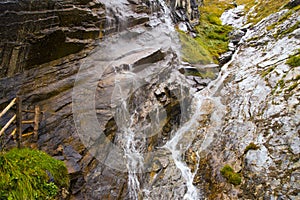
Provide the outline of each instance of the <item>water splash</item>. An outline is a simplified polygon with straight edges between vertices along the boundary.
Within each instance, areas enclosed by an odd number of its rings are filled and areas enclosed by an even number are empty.
[[[164,0],[158,0],[158,1],[161,6],[163,10],[164,15],[162,16],[164,17],[162,17],[165,22],[165,23],[170,31],[175,31],[173,23],[171,17],[171,12],[169,8],[166,4]]]
[[[121,70],[121,73],[117,75],[115,79],[114,96],[112,103],[116,105],[116,110],[115,119],[119,129],[120,133],[117,137],[117,140],[124,152],[124,156],[126,161],[126,165],[128,173],[128,185],[129,197],[134,200],[138,199],[138,195],[140,190],[140,184],[138,174],[141,174],[143,171],[143,166],[144,160],[142,152],[144,151],[144,145],[146,142],[144,137],[142,133],[137,131],[138,129],[136,126],[136,116],[138,116],[138,113],[135,109],[132,114],[129,109],[128,98],[133,91],[140,87],[141,84],[138,77],[133,73],[129,71],[125,72]]]
[[[184,199],[188,200],[192,200],[199,199],[200,192],[193,184],[194,177],[197,171],[197,168],[193,173],[191,170],[182,159],[182,155],[185,149],[186,150],[193,140],[190,140],[186,143],[182,141],[186,141],[188,140],[183,140],[187,135],[188,134],[193,134],[192,130],[196,123],[197,124],[198,115],[194,115],[192,118],[177,130],[171,140],[167,142],[164,148],[168,149],[171,153],[176,166],[181,172],[183,178],[185,179],[186,183],[187,191],[185,195],[184,194]],[[190,137],[188,138],[194,138],[192,137],[194,136]],[[199,156],[198,158],[198,163],[199,161]]]

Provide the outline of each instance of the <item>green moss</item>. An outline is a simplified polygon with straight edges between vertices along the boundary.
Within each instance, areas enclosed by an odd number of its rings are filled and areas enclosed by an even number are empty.
[[[283,81],[282,79],[278,81],[278,85],[279,85],[281,89],[285,86],[285,84],[284,79]]]
[[[55,199],[59,192],[59,188],[69,188],[69,178],[67,174],[67,170],[64,163],[55,159],[43,152],[36,150],[32,150],[25,148],[23,149],[13,149],[6,153],[1,153],[0,156],[0,199],[11,199],[18,200],[29,199],[27,200],[36,199]]]
[[[297,22],[297,23],[286,30],[282,32],[279,32],[273,36],[276,38],[281,38],[286,35],[292,32],[298,28],[300,24],[300,22]]]
[[[298,85],[298,82],[294,82],[291,86],[288,86],[290,87],[286,90],[290,91],[294,90]]]
[[[206,17],[208,22],[215,25],[222,25],[222,23],[220,19],[216,14],[212,13],[213,14],[207,14]]]
[[[230,7],[228,3],[224,2],[220,2],[215,0],[205,1],[203,6],[199,8],[201,14],[200,23],[195,28],[198,35],[194,38],[182,32],[179,33],[180,38],[182,45],[182,59],[187,62],[204,64],[211,63],[218,63],[218,59],[220,55],[228,50],[228,40],[229,42],[228,34],[233,29],[229,26],[223,26],[221,22],[220,17],[224,10]]]
[[[188,35],[183,32],[179,31],[179,35],[182,49],[181,50],[183,62],[184,61],[194,64],[198,63],[203,64],[208,64],[212,62],[213,62],[212,57],[210,53],[201,43],[202,42],[198,42],[190,36]]]
[[[254,16],[252,16],[250,15],[248,20],[254,24],[258,23],[260,21],[264,18],[268,16],[273,13],[277,12],[282,9],[284,5],[285,5],[290,1],[288,0],[280,0],[282,1],[275,0],[271,0],[267,1],[263,0],[259,0],[256,5],[254,9]],[[253,4],[252,2],[251,4]]]
[[[259,149],[259,146],[258,146],[252,142],[245,148],[244,153],[245,154],[250,150],[255,150]]]
[[[221,170],[220,173],[221,171],[222,176],[226,178],[228,182],[234,185],[237,185],[241,184],[241,176],[237,173],[235,173],[233,169],[229,165],[225,165]]]
[[[292,67],[296,67],[300,66],[300,49],[297,50],[299,51],[295,54],[289,57],[290,58],[286,61],[286,65],[287,64]]]
[[[264,78],[265,77],[275,69],[275,66],[272,66],[270,67],[266,70],[261,73],[261,76]]]

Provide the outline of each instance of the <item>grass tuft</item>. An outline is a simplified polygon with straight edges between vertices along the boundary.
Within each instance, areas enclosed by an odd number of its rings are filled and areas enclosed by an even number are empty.
[[[245,148],[244,153],[245,154],[250,150],[258,150],[259,148],[259,146],[258,146],[252,142]]]
[[[296,67],[300,66],[300,49],[297,50],[299,51],[295,54],[289,57],[287,61],[286,60],[286,64],[287,64],[292,67]]]
[[[229,165],[225,165],[221,170],[220,173],[221,171],[222,176],[224,176],[227,180],[230,183],[234,185],[240,185],[241,183],[241,176],[237,173],[235,173],[233,169]]]
[[[55,199],[59,192],[59,188],[69,188],[69,178],[65,164],[61,161],[55,159],[41,151],[24,148],[25,149],[13,149],[5,153],[0,153],[0,199],[6,200],[41,199]]]

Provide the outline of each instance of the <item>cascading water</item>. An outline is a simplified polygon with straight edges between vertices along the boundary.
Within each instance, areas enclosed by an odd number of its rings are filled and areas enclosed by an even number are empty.
[[[194,94],[192,110],[194,111],[194,113],[189,120],[178,129],[171,140],[167,142],[164,148],[168,149],[172,154],[172,156],[176,165],[180,170],[186,182],[187,191],[184,196],[183,199],[191,200],[202,199],[201,191],[194,186],[193,183],[194,178],[198,169],[197,167],[193,173],[191,170],[182,159],[184,151],[188,149],[191,144],[193,139],[197,136],[196,128],[200,126],[199,123],[207,114],[211,114],[211,128],[207,131],[206,136],[201,142],[200,149],[196,152],[197,158],[197,162],[196,166],[198,166],[200,159],[198,154],[205,149],[211,144],[214,133],[218,133],[218,128],[221,127],[222,117],[224,116],[225,106],[222,104],[220,98],[214,97],[221,88],[224,80],[229,73],[227,69],[231,62],[235,57],[238,51],[233,55],[231,60],[227,64],[223,66],[222,70],[217,79],[211,82],[208,87],[198,93]]]
[[[170,13],[169,9],[163,0],[157,0],[158,4],[163,8],[163,16],[150,18],[149,26],[154,25],[150,28],[142,27],[132,28],[111,36],[102,41],[97,50],[91,58],[94,59],[87,68],[91,77],[85,79],[91,84],[98,81],[100,76],[107,70],[114,74],[114,82],[113,91],[111,99],[111,106],[114,110],[114,119],[118,127],[118,131],[114,142],[118,148],[111,149],[108,155],[100,159],[103,163],[111,168],[120,170],[128,173],[128,194],[127,198],[135,200],[140,198],[140,195],[153,192],[151,186],[144,187],[140,181],[144,173],[148,171],[145,161],[145,153],[147,150],[147,137],[152,134],[159,132],[166,117],[165,108],[158,106],[159,102],[145,102],[150,105],[138,106],[139,102],[133,104],[131,97],[154,77],[160,77],[166,75],[171,77],[163,77],[164,81],[173,88],[179,86],[178,90],[181,90],[179,82],[181,82],[180,76],[182,76],[177,70],[173,73],[170,69],[179,63],[178,58],[178,39],[170,17]],[[193,171],[190,169],[182,158],[182,156],[191,144],[194,133],[193,129],[197,127],[197,121],[201,113],[197,112],[202,105],[201,100],[198,101],[194,100],[194,109],[195,113],[192,118],[184,123],[186,119],[182,120],[182,125],[176,132],[176,127],[171,133],[171,139],[161,148],[170,152],[174,165],[181,172],[180,185],[180,189],[173,192],[172,199],[182,199],[195,200],[201,198],[201,192],[193,185],[193,181],[197,168]],[[118,22],[126,19],[128,8],[124,7],[125,2],[103,2],[109,10],[117,12],[119,16],[126,17]],[[156,61],[150,64],[135,64],[140,61],[136,58],[147,60],[148,55],[157,55],[166,56],[160,61]],[[86,98],[93,97],[93,94],[87,94],[83,100],[93,102],[93,99],[87,100]],[[92,104],[90,108],[85,108],[84,105],[79,109],[86,110],[96,107]],[[87,117],[85,120],[87,125],[94,126]],[[140,111],[144,109],[149,113],[144,116]],[[88,88],[92,91],[95,90],[88,85],[80,88]],[[186,108],[181,109],[181,115],[185,115],[183,112]],[[89,142],[86,138],[82,138],[83,141]],[[197,162],[199,162],[199,156],[197,156]],[[100,74],[99,68],[103,69]],[[157,86],[161,83],[156,82]],[[183,90],[178,93],[184,93]],[[176,99],[180,100],[180,96]],[[185,107],[182,103],[181,107]]]
[[[118,95],[120,100],[117,104],[119,105],[116,110],[116,120],[122,133],[118,136],[118,140],[124,150],[126,161],[126,165],[128,172],[128,181],[129,199],[138,199],[141,188],[139,180],[138,174],[143,172],[143,166],[144,162],[143,153],[145,149],[145,145],[146,139],[143,132],[138,131],[142,127],[137,127],[137,123],[135,119],[138,114],[135,110],[131,115],[128,108],[129,106],[127,100],[129,94],[124,93],[125,87],[128,87],[128,83],[124,83],[124,79],[117,77],[115,83],[115,91]],[[194,118],[176,132],[171,140],[165,146],[171,153],[177,168],[181,171],[182,175],[186,182],[187,191],[183,198],[186,199],[194,200],[199,198],[199,192],[193,184],[194,177],[197,170],[192,173],[191,170],[181,158],[183,153],[186,148],[181,147],[180,141],[185,133],[188,132],[191,127],[195,122],[196,118]],[[171,40],[176,40],[174,36],[176,33],[170,16],[171,12],[166,4],[163,0],[158,0],[158,4],[162,7],[163,13],[159,20],[163,20],[167,30],[163,30],[167,33]],[[131,80],[133,84],[132,87],[133,91],[140,86],[136,81],[135,73],[126,72],[121,75],[127,77],[126,80]],[[170,47],[173,47],[173,51],[178,51],[177,47],[174,48],[174,43],[176,46],[176,42],[172,42]],[[157,116],[156,121],[160,121],[160,114],[157,108]],[[151,19],[155,21],[159,19],[154,17]],[[184,144],[186,147],[191,144]]]
[[[115,82],[113,97],[114,102],[113,103],[117,106],[116,110],[115,119],[117,123],[120,130],[117,140],[124,152],[128,174],[128,181],[129,199],[138,199],[138,195],[140,190],[140,183],[137,175],[143,173],[143,157],[142,152],[144,151],[145,137],[143,137],[143,133],[139,132],[138,131],[135,126],[136,122],[137,111],[134,111],[131,115],[127,99],[131,92],[135,90],[141,86],[135,73],[121,71],[117,76]],[[131,86],[128,88],[129,84]]]

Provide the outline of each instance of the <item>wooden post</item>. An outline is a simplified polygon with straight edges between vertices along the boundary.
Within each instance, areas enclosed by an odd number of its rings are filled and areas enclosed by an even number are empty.
[[[34,139],[37,143],[38,137],[39,121],[40,115],[40,108],[39,106],[35,106],[35,110],[34,123]]]
[[[21,147],[22,139],[22,101],[21,97],[18,96],[17,98],[16,105],[16,133],[17,147],[19,148]]]

